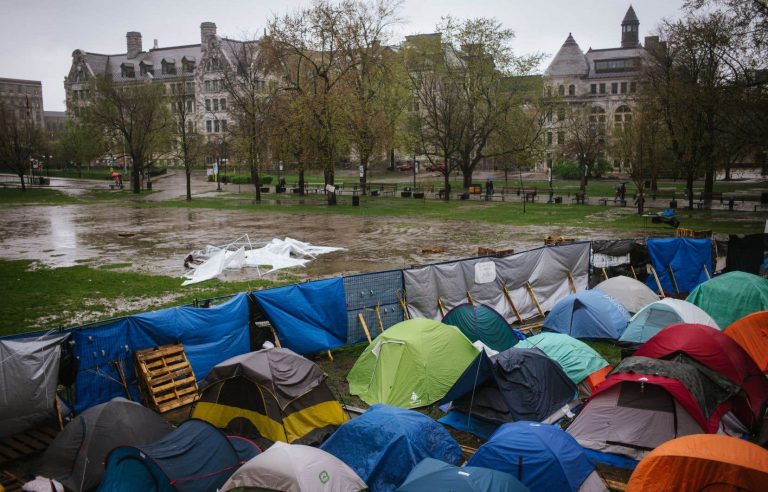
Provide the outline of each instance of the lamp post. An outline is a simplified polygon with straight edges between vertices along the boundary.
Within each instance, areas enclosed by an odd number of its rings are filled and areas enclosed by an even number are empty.
[[[550,187],[549,194],[549,198],[548,203],[553,203],[553,194],[554,196],[553,187],[553,178],[552,167],[550,164],[548,167],[548,173],[549,189]]]
[[[217,160],[214,164],[214,173],[216,174],[217,186],[217,191],[222,191],[221,188],[220,174],[219,170],[220,166],[219,165],[219,158],[217,158]]]

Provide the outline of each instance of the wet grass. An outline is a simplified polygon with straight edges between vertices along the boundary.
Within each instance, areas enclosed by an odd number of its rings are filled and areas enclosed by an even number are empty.
[[[71,326],[117,316],[192,303],[194,300],[222,296],[284,284],[286,281],[259,280],[235,282],[224,282],[216,280],[181,288],[179,278],[130,272],[119,272],[81,265],[61,268],[48,268],[31,261],[21,260],[14,261],[0,260],[0,297],[3,303],[0,309],[0,336],[31,331]]]

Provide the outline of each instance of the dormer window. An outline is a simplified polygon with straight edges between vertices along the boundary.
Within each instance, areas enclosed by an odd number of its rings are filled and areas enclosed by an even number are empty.
[[[87,77],[86,73],[81,69],[83,68],[78,68],[75,75],[75,82],[83,82],[87,81]]]
[[[162,74],[169,75],[176,75],[176,62],[174,58],[166,58],[162,60]]]
[[[121,74],[123,78],[134,78],[135,76],[134,64],[130,63],[123,63],[121,66]]]
[[[196,61],[195,57],[192,57],[186,56],[182,59],[182,63],[183,71],[186,73],[193,73],[195,69],[195,65]]]
[[[141,75],[148,75],[146,74],[154,75],[154,69],[153,65],[151,61],[142,61],[140,64],[140,71]]]

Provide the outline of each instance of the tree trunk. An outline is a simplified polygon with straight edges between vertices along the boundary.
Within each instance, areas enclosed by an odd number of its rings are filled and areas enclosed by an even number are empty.
[[[305,171],[302,169],[300,169],[299,172],[298,186],[300,191],[299,192],[300,196],[305,196]]]
[[[132,193],[137,194],[141,194],[141,171],[143,163],[141,159],[134,156],[132,156],[132,162],[133,160],[131,179]]]
[[[731,164],[729,160],[725,164],[724,169],[725,173],[724,174],[724,180],[726,181],[730,181],[731,179]]]
[[[704,192],[710,194],[712,193],[713,189],[715,174],[714,169],[710,168],[706,171],[705,175]]]
[[[26,189],[24,180],[24,176],[23,172],[22,172],[17,175],[19,176],[21,183],[21,190],[22,192],[26,191]]]
[[[369,156],[361,156],[362,177],[360,179],[361,191],[362,195],[366,195],[367,193],[368,166]]]
[[[185,171],[186,177],[186,199],[187,201],[191,201],[192,197],[191,196],[191,170],[188,166]]]
[[[444,174],[444,191],[443,198],[446,202],[450,200],[450,173],[447,168]],[[446,159],[446,163],[448,162]]]
[[[255,187],[255,199],[258,203],[261,201],[261,185],[260,178],[257,167],[251,163],[251,180]]]
[[[463,187],[466,191],[472,184],[472,171],[465,167],[462,167],[463,183]]]
[[[335,174],[333,168],[329,167],[326,172],[326,184],[334,186],[335,180]],[[333,206],[337,204],[336,195],[335,191],[331,192],[327,192],[326,197],[327,195],[327,203],[329,206]]]
[[[637,192],[637,201],[636,199],[637,209],[638,215],[642,215],[644,212],[644,187],[638,187]]]

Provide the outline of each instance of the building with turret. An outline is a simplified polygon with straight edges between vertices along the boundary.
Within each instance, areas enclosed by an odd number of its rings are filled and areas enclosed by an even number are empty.
[[[557,97],[571,107],[588,107],[593,119],[609,133],[611,128],[632,118],[633,102],[638,92],[640,76],[646,56],[646,49],[658,42],[658,37],[646,37],[644,46],[639,41],[639,20],[631,5],[621,23],[621,41],[619,47],[598,49],[590,48],[584,53],[571,32],[545,71],[548,95]],[[562,111],[548,115],[548,127],[545,134],[547,149],[545,166],[549,168],[560,158],[562,147],[568,137]],[[601,156],[612,163],[615,171],[624,171],[624,163],[607,155]]]

